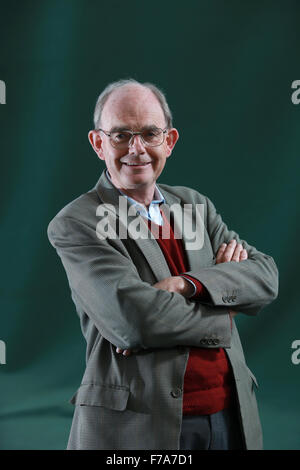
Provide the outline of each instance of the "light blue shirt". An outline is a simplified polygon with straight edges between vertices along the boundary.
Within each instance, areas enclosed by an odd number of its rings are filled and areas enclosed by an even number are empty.
[[[155,188],[153,199],[150,204],[148,211],[146,206],[140,203],[132,198],[128,196],[122,191],[118,188],[116,188],[122,195],[126,197],[131,204],[137,209],[137,214],[140,215],[161,226],[163,225],[163,220],[160,211],[159,207],[161,203],[165,203],[165,200],[161,192],[156,185]],[[183,275],[180,275],[189,281],[194,287],[194,292],[190,297],[194,296],[197,290],[196,286],[193,281]],[[108,170],[106,170],[106,175],[110,182],[113,184],[110,177]]]

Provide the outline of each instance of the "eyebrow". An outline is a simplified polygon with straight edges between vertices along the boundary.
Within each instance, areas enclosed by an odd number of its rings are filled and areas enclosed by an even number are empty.
[[[113,133],[114,132],[121,132],[131,130],[129,127],[122,126],[114,126],[109,132]],[[159,128],[155,125],[149,125],[141,128],[141,131],[148,130],[157,129]]]

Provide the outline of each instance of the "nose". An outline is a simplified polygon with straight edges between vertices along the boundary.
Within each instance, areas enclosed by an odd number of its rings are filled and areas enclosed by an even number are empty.
[[[140,154],[145,152],[145,148],[142,140],[140,135],[133,135],[130,141],[129,146],[129,150],[137,153]]]

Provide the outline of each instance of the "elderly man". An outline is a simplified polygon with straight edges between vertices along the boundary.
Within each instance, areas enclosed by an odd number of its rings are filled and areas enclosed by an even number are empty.
[[[272,258],[251,246],[225,225],[210,199],[190,188],[156,183],[179,137],[178,131],[172,126],[172,115],[163,94],[154,84],[123,80],[109,85],[98,98],[94,116],[95,129],[89,132],[89,140],[98,157],[105,162],[106,168],[93,189],[77,198],[61,210],[48,225],[48,237],[60,257],[66,271],[72,296],[87,344],[86,367],[80,386],[70,401],[76,405],[67,449],[262,449],[262,436],[255,395],[256,379],[246,364],[234,318],[237,313],[254,315],[277,297],[278,283],[277,268]],[[202,236],[199,246],[189,244],[187,230],[178,229],[186,207],[200,209],[189,213],[190,220]],[[182,209],[181,213],[171,210],[173,206]]]

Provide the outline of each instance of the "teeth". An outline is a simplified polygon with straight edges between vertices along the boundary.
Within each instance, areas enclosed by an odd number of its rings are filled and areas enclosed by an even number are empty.
[[[125,163],[129,166],[134,166],[147,165],[148,163],[149,162],[145,163]]]

